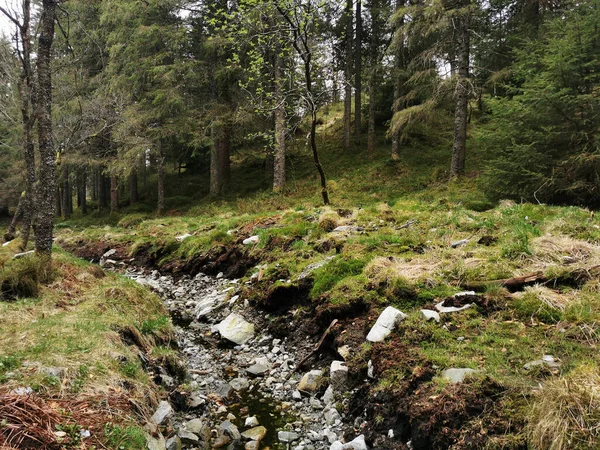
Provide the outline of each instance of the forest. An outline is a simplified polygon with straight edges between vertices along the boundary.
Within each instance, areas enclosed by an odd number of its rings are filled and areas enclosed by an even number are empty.
[[[600,0],[0,0],[0,324],[0,448],[229,449],[600,449],[600,325],[600,191]]]

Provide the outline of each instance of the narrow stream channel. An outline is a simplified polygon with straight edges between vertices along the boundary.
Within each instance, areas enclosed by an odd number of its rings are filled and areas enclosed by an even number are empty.
[[[175,323],[180,352],[186,361],[189,376],[185,386],[191,393],[190,402],[195,408],[177,414],[175,428],[185,448],[272,449],[318,450],[329,449],[332,443],[340,438],[342,430],[342,419],[334,406],[335,402],[332,390],[325,385],[315,389],[299,392],[298,387],[303,373],[291,375],[299,359],[294,348],[288,348],[285,340],[275,339],[255,324],[251,338],[239,345],[222,337],[217,329],[222,322],[232,314],[246,321],[248,325],[262,322],[259,315],[239,296],[240,282],[201,274],[176,280],[169,276],[164,276],[155,271],[128,269],[125,275],[141,284],[148,286],[162,298]],[[194,443],[186,433],[188,422],[193,419],[201,419],[206,428],[201,442]],[[328,367],[322,367],[323,375],[328,376]]]

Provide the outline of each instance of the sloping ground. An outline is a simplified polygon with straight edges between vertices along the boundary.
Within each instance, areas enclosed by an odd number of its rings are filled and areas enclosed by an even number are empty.
[[[271,314],[269,324],[271,333],[316,341],[334,318],[339,320],[318,355],[348,360],[356,394],[340,407],[348,425],[348,439],[363,431],[374,448],[405,448],[409,440],[414,449],[453,449],[595,448],[600,441],[596,418],[598,359],[600,312],[600,223],[585,209],[512,204],[507,202],[482,213],[466,207],[453,196],[429,192],[415,199],[365,206],[361,208],[317,209],[307,206],[271,213],[184,216],[154,219],[134,223],[122,221],[119,226],[79,229],[66,223],[59,239],[60,244],[86,257],[99,259],[109,249],[117,250],[111,258],[154,265],[172,273],[221,272],[250,282],[243,297]],[[383,343],[369,344],[364,339],[380,312],[390,304],[409,315]],[[445,307],[452,304],[452,295],[468,287],[476,290],[470,309],[441,315],[440,323],[425,320],[420,312],[446,299]],[[477,373],[460,384],[451,384],[441,374],[447,368],[472,368]],[[258,235],[258,243],[242,244],[251,235]]]
[[[146,439],[141,427],[162,393],[148,375],[166,358],[172,358],[175,352],[171,347],[171,327],[162,304],[155,296],[131,281],[105,272],[101,269],[61,252],[55,253],[53,271],[49,273],[41,271],[38,261],[31,257],[13,260],[11,255],[17,251],[16,242],[0,249],[0,324],[0,448],[107,448],[136,449],[146,448]]]

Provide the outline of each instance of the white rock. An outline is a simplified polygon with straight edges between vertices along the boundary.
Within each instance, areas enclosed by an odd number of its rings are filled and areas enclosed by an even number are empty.
[[[181,242],[186,239],[193,236],[191,235],[193,234],[186,233],[185,234],[178,236],[175,237],[175,239],[179,242]]]
[[[420,311],[423,316],[427,321],[434,320],[434,321],[439,323],[440,321],[440,316],[438,312],[436,311],[424,309]]]
[[[467,309],[473,306],[471,305],[473,304],[467,304],[461,307],[446,307],[442,305],[444,305],[444,301],[441,302],[435,305],[435,308],[441,313],[448,313],[459,312]]]
[[[174,414],[174,412],[170,404],[165,401],[161,401],[157,409],[152,417],[153,422],[158,425],[162,424]]]
[[[360,435],[352,441],[348,443],[344,444],[338,441],[335,442],[331,445],[330,450],[370,450],[366,444],[365,440],[364,435]]]
[[[8,241],[4,243],[3,242],[2,247],[6,247],[12,243],[12,241]]]
[[[381,314],[368,334],[366,339],[371,342],[379,342],[384,340],[391,332],[407,315],[389,305]]]
[[[24,257],[30,255],[34,254],[36,252],[33,250],[31,250],[26,252],[15,254],[13,257],[13,259],[19,259]]]
[[[256,244],[256,243],[260,242],[260,237],[257,235],[255,235],[243,240],[243,244],[246,245]]]
[[[259,423],[258,419],[254,416],[250,416],[245,419],[245,427],[247,428],[251,428],[255,427],[259,425]]]
[[[248,322],[238,315],[232,312],[227,318],[217,325],[217,329],[222,337],[239,345],[243,344],[254,336],[254,325]]]

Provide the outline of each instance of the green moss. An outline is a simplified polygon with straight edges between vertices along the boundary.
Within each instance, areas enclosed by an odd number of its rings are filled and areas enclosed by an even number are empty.
[[[340,281],[347,277],[354,276],[361,274],[367,262],[367,261],[360,259],[354,259],[336,258],[320,268],[314,271],[313,275],[314,283],[310,294],[312,298],[316,298],[325,292],[331,289]]]

